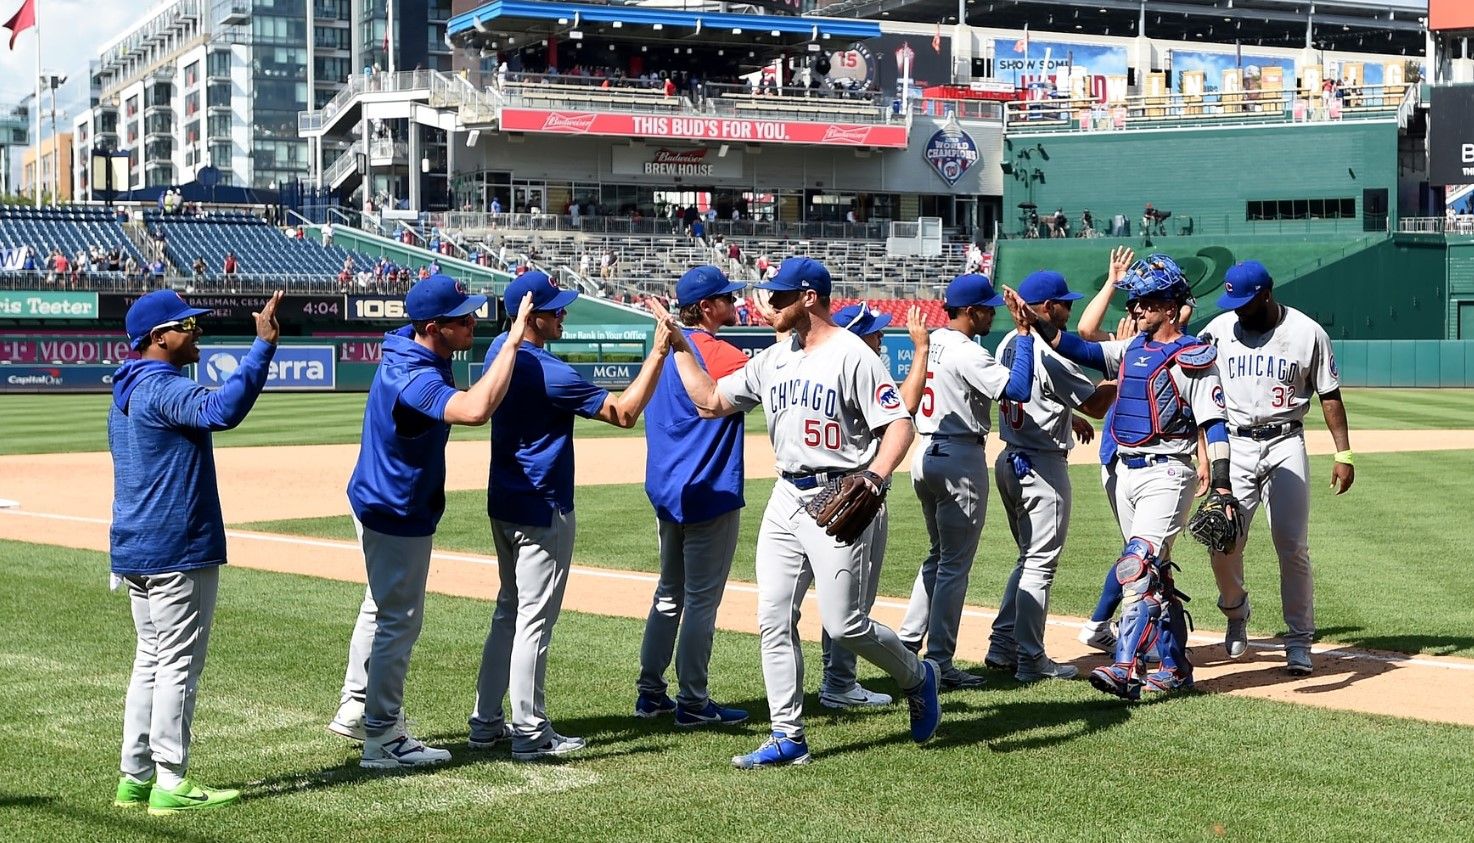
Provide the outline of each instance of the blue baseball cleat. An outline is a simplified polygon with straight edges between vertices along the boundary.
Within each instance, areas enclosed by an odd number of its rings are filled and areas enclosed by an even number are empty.
[[[938,697],[938,668],[936,662],[926,658],[922,662],[924,674],[922,684],[907,691],[910,720],[911,736],[916,743],[924,743],[933,736],[939,724],[941,715]]]
[[[1143,679],[1142,690],[1149,692],[1158,692],[1169,693],[1175,691],[1190,689],[1194,683],[1190,672],[1181,673],[1167,668],[1161,668]]]
[[[675,711],[674,720],[677,726],[689,728],[710,725],[733,725],[745,722],[749,718],[746,710],[724,707],[709,699],[703,707],[694,710],[680,704]]]
[[[1114,664],[1095,668],[1089,676],[1090,683],[1098,690],[1129,701],[1135,701],[1140,698],[1141,682],[1135,675],[1130,665]]]
[[[641,718],[652,718],[673,712],[678,708],[676,704],[666,693],[654,694],[639,693],[634,710],[634,716]]]
[[[746,755],[732,757],[732,765],[739,769],[754,769],[790,765],[804,765],[809,763],[810,757],[806,741],[801,737],[793,739],[780,732],[774,732],[758,749]]]

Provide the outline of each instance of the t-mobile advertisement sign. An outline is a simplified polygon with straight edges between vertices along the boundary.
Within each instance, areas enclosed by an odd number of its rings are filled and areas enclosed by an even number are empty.
[[[1433,87],[1430,107],[1429,144],[1429,161],[1430,183],[1439,186],[1474,183],[1474,86]]]

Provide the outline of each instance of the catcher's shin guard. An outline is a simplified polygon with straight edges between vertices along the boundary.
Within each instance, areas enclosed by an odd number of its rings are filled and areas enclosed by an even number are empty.
[[[1115,664],[1134,677],[1137,661],[1155,644],[1162,605],[1161,582],[1156,565],[1154,549],[1148,540],[1133,536],[1127,543],[1115,567],[1115,574],[1123,592],[1123,606],[1115,655]]]

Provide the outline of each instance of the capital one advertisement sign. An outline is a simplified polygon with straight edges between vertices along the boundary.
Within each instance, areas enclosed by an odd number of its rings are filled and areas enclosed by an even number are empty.
[[[506,108],[501,111],[500,124],[502,130],[575,135],[689,139],[727,142],[784,143],[869,147],[905,148],[907,144],[905,125],[876,125],[827,122],[809,122],[757,119],[659,116],[591,112]]]
[[[612,149],[612,171],[617,175],[683,176],[725,178],[740,178],[743,173],[741,149],[729,149],[724,157],[719,150],[703,147],[688,149],[653,148],[634,146],[617,146]]]

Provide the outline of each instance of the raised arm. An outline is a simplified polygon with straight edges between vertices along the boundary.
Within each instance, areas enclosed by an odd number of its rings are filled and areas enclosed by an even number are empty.
[[[216,392],[206,394],[198,404],[194,424],[188,426],[214,431],[230,430],[239,425],[251,410],[265,385],[281,328],[276,319],[276,311],[284,291],[276,291],[259,313],[253,313],[257,331],[257,339],[237,370]],[[185,418],[189,413],[180,413]]]
[[[900,387],[901,398],[908,413],[914,417],[917,413],[925,390],[925,382],[929,359],[929,332],[926,327],[924,315],[920,307],[913,305],[908,309],[907,320],[907,329],[914,346],[910,370]]]
[[[449,424],[477,426],[487,423],[505,396],[511,381],[517,355],[525,334],[526,324],[532,309],[533,296],[530,291],[523,298],[504,345],[476,383],[467,390],[457,391],[446,405],[442,419]]]
[[[652,397],[667,355],[672,347],[672,326],[668,314],[666,319],[657,322],[654,346],[633,383],[617,397],[610,395],[594,419],[622,428],[632,428]]]
[[[1077,324],[1077,333],[1086,340],[1099,341],[1110,339],[1109,335],[1101,330],[1104,318],[1115,290],[1115,284],[1122,278],[1134,259],[1134,251],[1127,246],[1118,246],[1112,250],[1109,261],[1107,278],[1105,283],[1083,311]]]
[[[652,301],[649,305],[659,321],[667,325],[670,346],[682,384],[701,418],[720,418],[737,412],[738,408],[725,398],[717,387],[716,382],[697,360],[688,339],[682,331],[669,328],[674,321],[668,311],[657,302]]]

